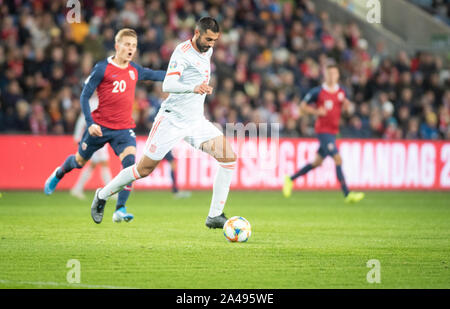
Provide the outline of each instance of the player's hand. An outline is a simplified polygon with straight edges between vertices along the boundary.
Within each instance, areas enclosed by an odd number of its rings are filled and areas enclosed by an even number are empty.
[[[194,93],[201,94],[201,95],[206,94],[212,94],[213,88],[206,84],[207,83],[202,83],[204,84],[199,85],[194,88]]]
[[[96,136],[100,137],[102,136],[102,132],[100,126],[96,124],[92,124],[88,129],[89,134],[92,136]]]
[[[325,108],[323,107],[319,107],[317,110],[317,116],[325,116],[327,112]]]

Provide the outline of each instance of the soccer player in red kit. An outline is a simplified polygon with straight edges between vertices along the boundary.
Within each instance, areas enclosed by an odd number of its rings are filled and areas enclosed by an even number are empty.
[[[83,167],[91,157],[94,152],[101,148],[108,142],[121,161],[123,168],[134,165],[136,150],[136,138],[133,129],[135,125],[132,115],[132,110],[135,94],[135,88],[138,80],[164,81],[166,71],[155,71],[141,66],[131,61],[135,54],[137,47],[137,33],[132,29],[124,28],[117,33],[115,39],[115,55],[97,63],[85,82],[81,96],[81,102],[82,110],[86,120],[87,128],[79,144],[78,152],[74,155],[69,156],[61,166],[57,167],[47,180],[45,184],[44,192],[48,195],[52,194],[58,183],[64,175],[74,169]],[[131,190],[131,183],[119,193],[116,208],[113,217],[113,222],[130,221],[134,215],[127,213],[125,205]],[[89,105],[89,99],[96,89],[99,101],[98,108],[91,113]]]
[[[331,156],[335,162],[336,168],[336,174],[345,197],[346,202],[358,202],[364,198],[364,193],[360,192],[352,192],[348,189],[342,169],[342,159],[338,151],[336,144],[336,136],[339,131],[339,125],[342,108],[347,109],[350,102],[346,97],[344,89],[339,86],[339,68],[335,65],[330,65],[326,68],[325,77],[325,82],[320,86],[313,88],[305,97],[301,103],[300,109],[305,113],[317,116],[315,127],[315,131],[319,140],[320,144],[315,160],[311,163],[305,166],[292,176],[285,176],[283,188],[283,193],[285,197],[291,196],[293,185],[293,180],[307,173],[313,169],[321,165],[326,156]]]

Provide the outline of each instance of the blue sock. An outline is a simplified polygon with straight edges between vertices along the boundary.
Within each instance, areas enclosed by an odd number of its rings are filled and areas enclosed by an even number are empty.
[[[347,196],[349,194],[349,190],[346,184],[345,178],[340,165],[337,165],[336,168],[336,173],[337,177],[341,184],[341,188],[344,194],[344,196]]]
[[[57,170],[56,175],[57,178],[62,179],[65,174],[69,172],[73,169],[76,168],[78,169],[82,167],[76,162],[75,155],[69,155],[71,156],[67,157],[65,161],[61,167]]]
[[[291,180],[294,180],[299,177],[306,174],[306,173],[315,168],[311,165],[313,164],[307,164],[299,171],[292,176],[291,175]]]
[[[173,170],[171,170],[172,187],[172,191],[173,193],[177,193],[178,191],[177,185],[176,182],[175,174]]]
[[[125,205],[128,199],[131,192],[132,186],[131,188],[132,183],[129,183],[123,190],[118,193],[118,198],[116,206],[116,210],[117,210],[122,207],[125,207]],[[131,154],[122,159],[122,165],[123,169],[133,165],[134,163],[135,165],[135,155]]]

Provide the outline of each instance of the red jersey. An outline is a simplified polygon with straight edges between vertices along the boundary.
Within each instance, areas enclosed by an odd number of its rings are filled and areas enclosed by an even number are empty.
[[[308,104],[315,104],[317,108],[322,107],[326,110],[326,114],[323,116],[318,116],[315,125],[316,134],[325,133],[336,135],[339,131],[339,127],[342,105],[346,97],[345,90],[337,84],[334,89],[330,89],[324,84],[314,88],[309,92],[308,92],[304,99]]]
[[[86,81],[81,96],[81,101],[82,109],[86,119],[87,127],[94,123],[108,128],[118,130],[135,128],[135,123],[132,117],[132,110],[134,101],[136,84],[138,80],[148,80],[163,81],[165,76],[165,71],[154,71],[140,66],[131,61],[126,68],[121,68],[112,61],[112,57],[97,63],[91,74]],[[97,109],[93,111],[91,116],[88,100],[96,88],[99,102]]]

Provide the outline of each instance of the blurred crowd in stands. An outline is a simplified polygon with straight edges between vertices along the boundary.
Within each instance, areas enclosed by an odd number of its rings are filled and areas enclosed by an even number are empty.
[[[281,137],[314,137],[314,118],[300,114],[298,106],[305,94],[313,87],[322,84],[322,71],[331,60],[339,64],[341,72],[341,81],[354,105],[342,116],[341,137],[397,139],[450,139],[450,72],[443,59],[424,51],[409,56],[405,51],[389,56],[383,42],[370,46],[355,23],[341,24],[332,22],[327,13],[316,11],[313,1],[237,0],[190,1],[186,0],[141,0],[129,1],[117,0],[81,1],[81,23],[66,23],[67,1],[55,0],[0,0],[0,133],[71,134],[81,110],[79,100],[83,84],[94,64],[114,53],[114,34],[122,27],[133,27],[139,35],[138,51],[135,61],[144,66],[154,69],[166,69],[171,53],[178,43],[191,38],[196,20],[206,15],[216,18],[221,26],[221,38],[214,48],[212,85],[215,93],[207,97],[205,112],[209,119],[223,126],[227,123],[279,123]],[[140,82],[137,87],[133,114],[137,125],[135,133],[147,135],[160,104],[168,94],[162,93],[160,83]]]

